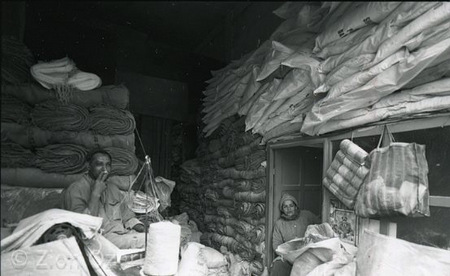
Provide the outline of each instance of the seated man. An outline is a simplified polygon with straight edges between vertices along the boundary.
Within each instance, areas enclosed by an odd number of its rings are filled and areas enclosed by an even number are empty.
[[[87,156],[88,172],[79,180],[73,183],[62,192],[62,209],[94,216],[103,217],[102,227],[104,236],[114,244],[121,249],[138,248],[144,247],[145,241],[144,225],[136,218],[134,213],[129,208],[122,198],[124,198],[117,186],[112,184],[106,185],[105,182],[111,169],[111,165],[112,159],[109,153],[100,149],[96,149]]]

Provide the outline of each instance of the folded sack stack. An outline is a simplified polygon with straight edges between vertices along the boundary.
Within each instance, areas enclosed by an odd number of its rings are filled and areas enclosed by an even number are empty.
[[[202,139],[197,152],[198,158],[183,162],[179,183],[176,188],[181,196],[180,211],[188,213],[190,218],[194,219],[203,234],[201,240],[202,244],[233,253],[238,260],[242,260],[243,266],[256,275],[260,275],[263,269],[263,262],[265,231],[265,203],[266,189],[265,168],[266,154],[265,147],[260,145],[261,137],[244,131],[245,121],[236,116],[232,116],[223,121],[215,134],[206,139]]]
[[[3,78],[2,89],[2,111],[1,131],[2,135],[1,179],[2,189],[2,200],[6,198],[11,189],[3,189],[4,185],[28,187],[27,188],[60,190],[81,177],[87,170],[85,159],[88,152],[92,149],[102,147],[113,155],[112,173],[119,182],[130,181],[130,176],[134,174],[138,166],[138,160],[135,154],[134,135],[135,121],[133,116],[128,109],[129,97],[129,90],[123,85],[103,86],[87,91],[72,87],[67,102],[62,102],[55,88],[48,89],[35,82],[13,83]],[[2,66],[2,71],[9,69]],[[7,77],[12,80],[11,73]]]
[[[334,131],[352,128],[385,120],[397,120],[417,114],[446,111],[450,106],[449,94],[450,60],[450,4],[446,2],[326,2],[319,3],[287,2],[273,12],[285,20],[259,48],[237,60],[233,61],[225,68],[212,72],[213,78],[207,81],[208,85],[204,93],[203,123],[205,136],[209,136],[217,129],[222,121],[236,114],[245,117],[245,132],[250,130],[263,136],[263,142],[285,135],[318,135]]]
[[[254,221],[263,218],[265,194],[265,169],[247,159],[265,155],[265,151],[258,146],[282,137],[316,135],[368,125],[382,121],[393,121],[415,116],[427,116],[432,113],[447,112],[450,107],[450,54],[450,3],[444,2],[286,2],[273,12],[285,21],[272,33],[270,38],[253,51],[221,69],[211,72],[213,77],[208,82],[204,94],[202,111],[203,135],[197,154],[198,158],[184,163],[179,188],[183,200],[180,204],[180,208],[199,220],[199,225],[203,226],[203,242],[217,246],[224,245],[230,250],[236,252],[246,261],[258,259],[258,245],[248,235],[257,229],[264,233],[264,224]],[[367,170],[360,162],[350,162],[344,157],[340,163],[336,163],[327,177],[339,184],[350,180],[354,182],[354,190],[345,191],[350,196],[354,194]],[[233,150],[229,150],[230,144],[239,145],[238,140],[245,137],[255,137]],[[252,171],[244,170],[249,163],[257,166]],[[235,125],[242,125],[240,129],[233,130]],[[252,187],[262,188],[255,192]],[[248,214],[252,220],[245,219]],[[346,177],[338,179],[341,174]]]

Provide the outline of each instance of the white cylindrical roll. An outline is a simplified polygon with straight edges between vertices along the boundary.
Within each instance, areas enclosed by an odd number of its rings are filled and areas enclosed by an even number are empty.
[[[146,254],[143,272],[147,275],[173,275],[177,273],[178,267],[178,261],[180,242],[181,227],[180,226],[170,222],[164,221],[150,224],[148,235],[147,253]]]

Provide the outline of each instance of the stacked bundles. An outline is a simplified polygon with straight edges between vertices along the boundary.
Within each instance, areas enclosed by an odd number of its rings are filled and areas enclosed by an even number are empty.
[[[103,135],[98,135],[91,132],[51,131],[32,126],[25,126],[13,123],[1,123],[1,129],[2,135],[9,140],[26,148],[41,147],[53,144],[75,144],[85,147],[90,150],[91,149],[100,147],[117,147],[129,150],[134,152],[135,148],[134,142],[135,144],[134,134],[124,135],[111,135],[107,136]]]
[[[1,122],[7,122],[18,123],[24,125],[30,125],[30,117],[31,107],[19,99],[13,96],[9,95],[2,96],[1,109],[2,107],[1,114]]]
[[[88,110],[80,106],[72,104],[61,104],[55,101],[50,101],[36,105],[33,109],[31,115],[33,124],[43,129],[54,131],[71,131],[78,132],[87,130],[89,126],[88,121]]]
[[[329,189],[332,194],[333,194],[349,208],[353,208],[355,204],[357,195],[364,180],[369,172],[369,168],[366,164],[366,160],[369,154],[361,148],[347,139],[343,139],[340,144],[340,148],[327,171],[324,179],[323,180],[323,185]]]
[[[66,174],[76,174],[84,172],[87,169],[86,156],[87,153],[84,147],[68,144],[56,144],[54,145],[49,145],[45,147],[36,149],[36,167],[40,168],[43,172]]]
[[[387,107],[371,109],[376,102],[400,89],[411,96],[409,89],[449,76],[450,3],[442,2],[353,2],[294,3],[288,2],[273,12],[285,20],[265,42],[259,48],[222,69],[211,72],[213,76],[204,92],[203,131],[208,138],[221,124],[236,113],[244,117],[246,126],[244,131],[261,134],[263,143],[283,135],[294,134],[315,135],[383,120],[388,118],[399,119],[403,116],[448,110],[448,96],[440,92],[430,91],[426,98],[409,100],[405,95],[400,103],[405,106],[402,110]],[[361,114],[368,114],[364,119]]]
[[[78,105],[87,108],[102,104],[116,107],[122,109],[128,108],[129,102],[129,90],[123,85],[109,85],[107,86],[103,86],[90,91],[77,91],[72,93],[70,103]],[[46,101],[58,99],[55,92],[53,91],[45,89],[35,84],[4,85],[3,82],[1,91],[2,95],[12,95],[31,105],[35,105]]]
[[[274,13],[287,20],[272,34],[271,39],[262,44],[258,49],[237,61],[218,71],[212,72],[213,76],[205,92],[204,107],[202,111],[206,113],[202,121],[207,125],[203,130],[207,136],[211,135],[223,120],[237,113],[245,116],[245,131],[251,130],[263,136],[263,143],[270,139],[286,134],[299,131],[306,113],[310,110],[314,102],[313,92],[323,81],[324,75],[319,72],[320,59],[313,54],[314,42],[325,20],[333,8],[326,4],[320,7],[313,3],[309,4],[299,3],[295,4],[287,3]],[[293,8],[298,12],[292,12]]]
[[[61,104],[55,91],[43,89],[34,84],[22,83],[11,85],[2,85],[2,122],[1,126],[2,140],[2,184],[14,186],[63,188],[81,177],[87,170],[85,159],[88,151],[95,148],[104,148],[110,152],[113,158],[112,173],[119,176],[129,176],[134,174],[138,166],[138,161],[135,155],[134,136],[135,122],[131,113],[127,110],[129,99],[129,92],[123,85],[115,86],[106,86],[87,92],[82,91],[90,85],[89,76],[81,75],[71,71],[69,80],[78,81],[72,85],[82,90],[73,89],[71,97],[66,99],[70,101]],[[47,76],[52,79],[39,78],[43,86],[48,85],[60,78],[65,80],[63,75],[51,75],[52,70],[69,70],[71,65],[70,60],[65,59],[49,64],[35,64],[32,72],[43,77]],[[59,64],[68,68],[56,68]]]
[[[35,155],[29,150],[24,148],[19,145],[14,143],[2,142],[1,145],[1,167],[7,168],[20,167],[20,168],[27,167],[33,167],[35,163]]]
[[[202,237],[202,243],[218,249],[223,245],[231,252],[237,255],[243,260],[251,264],[256,274],[260,274],[262,270],[263,247],[265,235],[265,198],[266,192],[265,169],[262,164],[266,161],[264,148],[260,145],[261,137],[244,132],[245,120],[233,116],[226,119],[219,127],[217,132],[223,133],[220,137],[212,136],[210,140],[206,139],[200,145],[203,155],[194,160],[183,163],[180,178],[180,184],[176,186],[180,195],[180,211],[188,213],[190,217],[195,218],[204,233]]]
[[[112,165],[111,173],[114,175],[129,175],[133,174],[136,170],[138,166],[138,160],[134,152],[125,149],[114,147],[107,147],[109,148],[104,148],[111,156],[113,160]]]
[[[443,77],[448,78],[450,70],[450,4],[446,2],[403,2],[390,13],[379,21],[356,29],[352,27],[352,33],[345,37],[335,39],[315,48],[316,53],[325,59],[320,65],[320,71],[326,75],[325,81],[315,93],[326,93],[326,97],[315,103],[311,111],[306,117],[301,131],[310,135],[321,134],[340,129],[358,126],[387,119],[399,119],[416,114],[446,110],[450,107],[448,92],[448,86],[442,85]],[[353,26],[347,22],[356,19],[353,12],[343,15],[336,24],[343,24],[349,28]],[[368,8],[371,4],[362,4],[361,9]],[[364,16],[358,14],[358,20],[363,20]],[[423,91],[419,92],[412,91],[417,88]],[[420,85],[429,85],[426,89]],[[318,37],[316,45],[320,42]]]
[[[90,109],[90,113],[89,115],[91,127],[90,127],[93,132],[103,135],[125,135],[133,133],[136,125],[133,115],[128,111],[115,108],[111,107],[102,106],[98,107],[94,107]]]
[[[27,83],[31,81],[30,68],[35,62],[34,58],[32,54],[28,48],[22,43],[13,37],[7,37],[2,35],[2,58],[1,71],[2,81],[13,84],[23,83]]]

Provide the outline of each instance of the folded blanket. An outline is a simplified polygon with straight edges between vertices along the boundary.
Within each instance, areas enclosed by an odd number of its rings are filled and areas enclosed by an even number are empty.
[[[82,91],[85,91],[92,90],[100,86],[101,86],[102,82],[100,78],[96,75],[92,73],[82,72],[84,71],[77,70],[67,81],[68,85],[69,85],[78,89]]]
[[[26,149],[19,145],[14,143],[2,142],[1,145],[1,168],[28,167],[34,167],[35,156],[30,150]]]
[[[18,123],[22,125],[30,125],[30,114],[32,107],[27,104],[23,102],[17,98],[11,95],[2,95],[1,104],[1,122],[11,122]]]
[[[1,123],[1,130],[2,136],[15,143],[27,148],[44,147],[51,144],[74,144],[82,146],[89,149],[101,147],[117,147],[127,149],[134,152],[135,148],[135,138],[134,134],[124,135],[114,135],[108,136],[95,134],[91,132],[57,131],[51,131],[32,126],[25,126],[14,123]]]
[[[84,174],[75,174],[69,175],[53,173],[47,173],[37,168],[19,168],[1,168],[1,184],[4,185],[25,187],[38,188],[66,188],[72,183],[82,178]]]
[[[52,89],[58,85],[62,85],[66,84],[69,77],[69,73],[76,69],[75,63],[67,57],[66,57],[48,62],[44,62],[40,61],[36,64],[31,67],[30,70],[31,74],[35,80],[39,82],[42,86],[48,89]]]
[[[134,152],[125,149],[114,147],[103,148],[112,156],[112,169],[111,173],[114,175],[133,175],[138,167],[138,160]]]
[[[75,88],[84,91],[95,89],[101,85],[101,79],[95,74],[84,72],[78,69],[73,61],[67,57],[66,57],[48,62],[40,62],[34,65],[30,68],[31,74],[42,86],[48,89],[53,89],[65,86],[66,87]]]
[[[107,104],[119,108],[128,108],[129,102],[129,90],[123,85],[106,85],[90,91],[77,91],[71,95],[70,102],[86,108],[102,104]],[[2,83],[2,88],[1,90],[2,96],[6,94],[12,95],[29,104],[34,105],[50,100],[56,100],[57,96],[55,92],[42,88],[41,86],[34,84],[28,84],[6,85]]]
[[[265,190],[259,193],[247,192],[238,192],[234,194],[233,199],[239,201],[244,201],[256,203],[258,202],[263,203],[265,203],[265,198],[266,194]]]
[[[42,170],[46,172],[52,173],[71,174],[76,174],[84,172],[87,170],[87,165],[85,161],[86,155],[87,153],[85,148],[77,145],[67,144],[56,144],[54,145],[49,145],[45,147],[36,149],[36,166]]]
[[[238,217],[244,216],[242,217],[251,217],[255,219],[259,219],[265,215],[265,204],[261,203],[240,202],[236,202],[235,212]]]
[[[133,133],[136,125],[133,115],[129,111],[105,106],[96,107],[90,108],[90,112],[89,116],[91,125],[91,130],[99,134],[106,135],[125,135]]]
[[[56,101],[49,101],[44,103],[36,105],[31,114],[32,122],[37,126],[44,129],[55,131],[60,131],[64,130],[71,131],[82,131],[88,129],[88,112],[86,108],[77,105],[71,104],[61,104]]]

